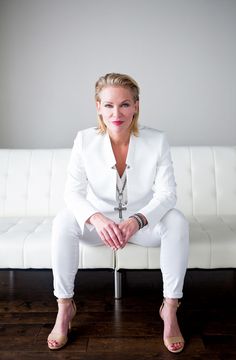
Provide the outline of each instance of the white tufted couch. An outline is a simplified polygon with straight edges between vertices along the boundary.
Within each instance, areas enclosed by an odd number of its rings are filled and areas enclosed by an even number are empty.
[[[0,268],[8,269],[51,268],[50,251],[51,223],[54,216],[64,206],[63,197],[67,166],[70,154],[70,149],[42,150],[10,150],[0,149]],[[176,207],[183,211],[190,223],[190,245],[189,268],[201,268],[205,269],[220,268],[236,268],[236,147],[171,147],[177,185],[178,202]],[[103,268],[114,269],[115,279],[115,297],[121,297],[121,276],[119,270],[124,269],[156,269],[160,268],[159,257],[160,249],[140,247],[136,245],[128,244],[125,248],[115,253],[105,246],[93,247],[82,245],[80,256],[80,268]]]

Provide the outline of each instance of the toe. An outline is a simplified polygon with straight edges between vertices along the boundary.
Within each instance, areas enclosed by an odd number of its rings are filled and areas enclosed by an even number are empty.
[[[55,347],[57,346],[57,341],[55,340],[49,340],[48,343],[50,346]]]
[[[173,343],[171,346],[172,350],[177,351],[175,350],[180,350],[182,347],[182,343]]]

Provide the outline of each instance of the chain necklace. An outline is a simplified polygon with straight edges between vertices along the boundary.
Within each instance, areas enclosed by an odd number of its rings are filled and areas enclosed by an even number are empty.
[[[127,208],[122,205],[123,196],[124,190],[127,182],[127,178],[126,176],[121,190],[119,189],[117,184],[116,183],[116,187],[118,194],[118,198],[119,202],[118,207],[115,207],[114,210],[118,210],[119,212],[119,218],[121,222],[123,220],[123,216],[122,211],[127,210]]]

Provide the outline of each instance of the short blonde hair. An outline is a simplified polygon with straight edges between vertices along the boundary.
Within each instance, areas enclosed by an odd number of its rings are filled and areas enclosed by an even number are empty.
[[[105,75],[100,77],[97,81],[95,85],[95,100],[99,102],[101,101],[100,97],[100,93],[105,87],[110,86],[123,87],[129,89],[133,95],[133,98],[135,102],[139,100],[139,87],[136,81],[128,75],[124,74],[116,73],[109,73]],[[139,109],[134,115],[133,120],[131,126],[131,133],[132,131],[135,136],[138,136],[139,131],[138,130],[138,125]],[[101,115],[98,115],[98,129],[100,134],[102,134],[106,133],[106,126],[103,120]]]

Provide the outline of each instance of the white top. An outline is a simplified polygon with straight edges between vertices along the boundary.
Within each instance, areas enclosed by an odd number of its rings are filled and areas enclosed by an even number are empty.
[[[118,172],[116,168],[116,166],[113,167],[116,169],[116,183],[119,190],[120,191],[122,190],[123,186],[124,183],[127,176],[126,173],[126,168],[125,170],[121,177],[120,177]],[[128,202],[127,193],[127,180],[125,185],[123,193],[122,206],[126,206]],[[85,225],[88,229],[90,231],[95,227],[91,224],[86,223]],[[116,188],[116,192],[117,208],[119,204],[119,194]]]
[[[117,170],[117,181],[116,181],[119,191],[121,191],[123,187],[125,180],[127,176],[126,173],[126,169],[120,178],[119,174]],[[127,181],[123,192],[122,206],[123,204],[123,206],[127,205],[128,201],[127,194]],[[116,188],[116,194],[117,206],[119,202],[119,194]]]

